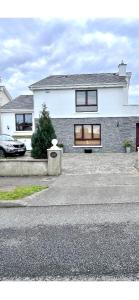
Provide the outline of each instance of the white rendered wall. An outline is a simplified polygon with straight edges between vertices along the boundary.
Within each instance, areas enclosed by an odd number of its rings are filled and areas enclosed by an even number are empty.
[[[71,89],[67,90],[52,90],[48,92],[46,91],[34,91],[34,117],[39,119],[39,115],[42,109],[42,104],[45,103],[49,111],[52,118],[68,118],[95,117],[99,117],[130,116],[139,116],[139,107],[137,104],[136,106],[128,105],[128,88],[120,88],[101,88],[97,89],[98,91],[98,112],[87,112],[89,113],[81,112],[76,112],[75,103],[75,90]]]
[[[15,115],[12,113],[1,113],[1,128],[2,134],[7,134],[12,135],[15,131]],[[7,127],[8,125],[9,129]]]
[[[8,134],[15,137],[22,142],[25,143],[27,150],[31,150],[31,138],[32,132],[30,131],[16,131],[15,120],[15,113],[11,113],[13,112],[9,113],[1,113],[1,133],[4,134]],[[32,118],[33,120],[33,115]],[[8,128],[9,126],[9,130]],[[18,137],[19,135],[19,139]]]

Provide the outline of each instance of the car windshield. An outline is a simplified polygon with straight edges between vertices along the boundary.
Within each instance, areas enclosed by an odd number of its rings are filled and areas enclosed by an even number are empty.
[[[0,141],[14,141],[15,140],[12,136],[6,135],[0,135]]]

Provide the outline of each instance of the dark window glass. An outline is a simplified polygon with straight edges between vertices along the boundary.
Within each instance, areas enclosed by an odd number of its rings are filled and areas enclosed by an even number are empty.
[[[16,114],[16,131],[31,131],[32,129],[32,114]]]
[[[83,91],[76,91],[76,111],[81,112],[89,111],[93,111],[93,112],[97,111],[98,107],[97,102],[97,90],[85,90]]]
[[[87,94],[88,95],[87,100],[88,105],[96,105],[97,103],[97,96],[96,91],[88,91]]]
[[[77,105],[85,105],[86,99],[86,95],[85,91],[77,91]]]

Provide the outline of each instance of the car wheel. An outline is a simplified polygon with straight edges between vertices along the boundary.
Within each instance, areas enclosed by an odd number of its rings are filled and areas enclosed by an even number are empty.
[[[0,158],[5,158],[6,156],[6,155],[5,151],[1,148],[0,149]]]

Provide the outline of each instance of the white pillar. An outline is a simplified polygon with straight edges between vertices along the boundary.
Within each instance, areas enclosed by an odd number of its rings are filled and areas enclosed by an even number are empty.
[[[52,140],[52,144],[53,146],[49,149],[47,149],[48,157],[48,175],[52,176],[56,176],[61,174],[62,155],[62,150],[57,145],[58,141],[55,139]]]

